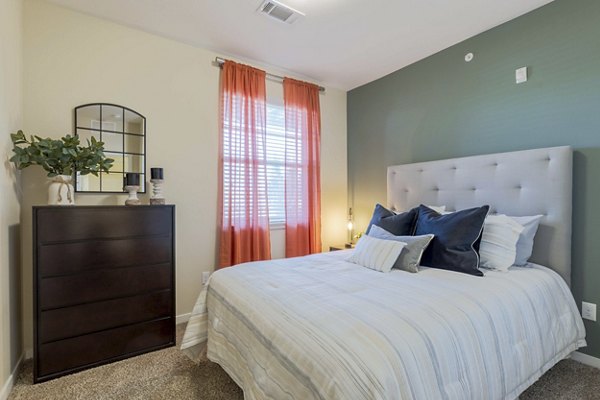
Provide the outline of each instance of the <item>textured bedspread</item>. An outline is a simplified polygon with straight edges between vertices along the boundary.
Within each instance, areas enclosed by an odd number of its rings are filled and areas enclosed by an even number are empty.
[[[344,261],[347,250],[298,258],[251,263],[216,271],[199,297],[186,331],[181,349],[193,358],[198,357],[207,343],[208,358],[220,364],[243,389],[246,399],[461,399],[514,399],[554,364],[585,344],[585,331],[573,298],[566,284],[556,273],[544,267],[512,268],[509,273],[489,272],[483,278],[441,270],[423,268],[417,275],[395,270],[388,274],[377,272]]]

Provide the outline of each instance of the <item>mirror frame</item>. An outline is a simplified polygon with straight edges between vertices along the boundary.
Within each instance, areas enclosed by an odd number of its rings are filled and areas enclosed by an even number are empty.
[[[126,152],[125,145],[121,151],[105,150],[105,153],[109,159],[111,154],[122,155],[124,160],[126,155],[137,155],[142,157],[143,165],[143,171],[140,172],[140,180],[144,182],[143,190],[139,190],[138,193],[147,193],[147,187],[146,170],[147,172],[146,161],[147,133],[146,117],[133,109],[120,105],[109,103],[89,103],[78,106],[74,108],[74,135],[79,137],[78,130],[84,130],[98,133],[101,141],[103,132],[114,134],[141,136],[144,140],[142,153],[136,153]],[[119,132],[103,129],[102,121],[102,111],[103,107],[108,107],[119,108],[122,110],[123,132]],[[99,107],[100,129],[90,127],[78,126],[78,111],[83,108],[97,106]],[[126,111],[134,114],[142,118],[143,124],[143,134],[126,133],[125,122],[125,115]],[[76,170],[74,180],[75,192],[79,193],[102,194],[115,194],[127,193],[123,188],[122,191],[102,190],[102,176],[104,173],[99,174],[100,184],[100,190],[79,190],[77,183],[77,172]],[[110,172],[116,174],[121,174],[124,180],[126,172],[133,172],[125,170],[125,162],[123,162],[123,171]]]

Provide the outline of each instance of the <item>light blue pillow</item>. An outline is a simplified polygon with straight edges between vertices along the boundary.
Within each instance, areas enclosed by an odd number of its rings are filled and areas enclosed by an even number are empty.
[[[511,218],[523,226],[524,228],[520,235],[517,245],[517,252],[514,266],[525,266],[531,256],[534,243],[534,239],[538,229],[540,222],[544,215],[535,215],[537,216],[509,217]]]

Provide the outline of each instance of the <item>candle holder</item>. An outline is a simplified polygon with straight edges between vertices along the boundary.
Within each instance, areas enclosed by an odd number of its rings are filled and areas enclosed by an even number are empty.
[[[163,197],[162,188],[163,179],[151,179],[151,182],[153,186],[152,192],[154,193],[150,199],[150,204],[153,205],[164,205],[165,203],[165,198]]]
[[[127,206],[131,206],[140,205],[141,203],[137,196],[137,193],[139,189],[139,185],[128,185],[124,187],[125,189],[129,194],[129,196],[125,202],[126,207]]]

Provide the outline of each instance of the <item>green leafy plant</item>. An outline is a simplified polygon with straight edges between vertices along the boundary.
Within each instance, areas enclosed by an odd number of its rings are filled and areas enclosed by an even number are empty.
[[[16,133],[11,134],[14,155],[10,159],[18,169],[23,169],[33,165],[38,165],[48,172],[47,177],[53,177],[59,175],[67,175],[72,176],[76,170],[82,175],[92,174],[98,176],[99,172],[109,172],[114,160],[106,157],[104,153],[104,143],[95,139],[87,140],[87,146],[81,146],[79,138],[75,136],[67,135],[59,139],[43,138],[33,135],[29,141],[23,132],[20,130]]]

